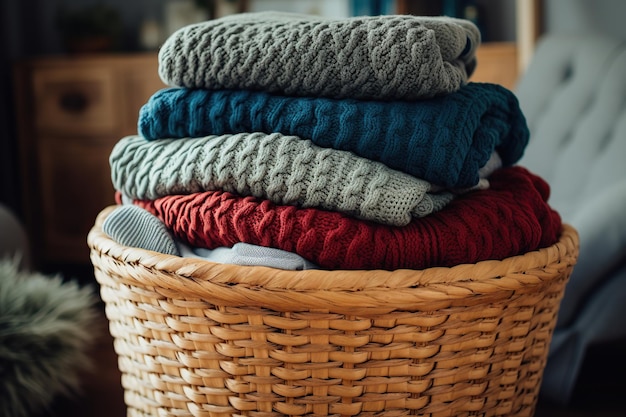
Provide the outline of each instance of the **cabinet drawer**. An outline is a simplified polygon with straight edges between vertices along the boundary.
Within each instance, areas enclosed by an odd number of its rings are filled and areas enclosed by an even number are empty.
[[[114,104],[114,75],[110,69],[93,67],[72,68],[67,66],[63,68],[47,68],[33,73],[33,90],[35,126],[38,130],[53,131],[61,133],[90,134],[99,134],[111,132],[117,126],[117,116]]]

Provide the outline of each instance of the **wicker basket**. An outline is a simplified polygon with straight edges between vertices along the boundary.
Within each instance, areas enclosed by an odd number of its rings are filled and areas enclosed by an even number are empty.
[[[101,231],[101,224],[111,207],[102,211],[88,237],[91,255],[118,357],[129,416],[347,416],[533,416],[561,296],[578,255],[578,234],[566,224],[559,242],[551,247],[508,259],[417,271],[286,271],[262,267],[243,267],[175,257],[117,244]]]

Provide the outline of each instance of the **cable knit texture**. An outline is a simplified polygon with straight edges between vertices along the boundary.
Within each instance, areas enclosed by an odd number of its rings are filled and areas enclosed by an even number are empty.
[[[154,200],[133,202],[159,217],[177,237],[193,246],[209,248],[233,245],[240,241],[294,252],[326,269],[383,269],[392,270],[402,268],[419,269],[438,266],[449,266],[491,259],[502,259],[551,245],[557,241],[561,230],[561,218],[547,203],[550,188],[545,181],[520,166],[499,169],[491,176],[491,188],[466,194],[454,200],[441,211],[413,221],[405,227],[391,227],[348,217],[340,213],[315,209],[298,209],[292,206],[276,205],[267,200],[236,196],[222,191],[168,196]]]
[[[122,139],[114,147],[110,158],[113,186],[129,198],[152,200],[170,194],[188,194],[202,191],[221,190],[245,196],[251,195],[280,204],[336,210],[355,217],[391,225],[406,225],[415,217],[423,217],[444,207],[454,197],[450,192],[430,193],[432,185],[428,182],[389,168],[383,164],[360,157],[346,151],[318,147],[310,141],[277,133],[267,134],[257,132],[195,138],[180,140],[164,139],[148,142],[140,136],[130,136]]]
[[[302,96],[321,96],[337,98],[384,99],[418,99],[453,92],[466,82],[476,65],[475,52],[480,43],[480,32],[470,21],[445,17],[423,17],[403,15],[365,16],[338,19],[318,16],[279,12],[258,12],[237,14],[184,27],[170,35],[159,51],[159,76],[169,86],[214,89],[248,89]]]
[[[512,165],[522,156],[529,139],[528,128],[515,96],[512,92],[496,84],[470,83],[457,92],[432,99],[413,102],[394,101],[390,102],[347,99],[340,100],[309,97],[299,98],[242,90],[165,89],[155,93],[141,109],[138,126],[140,134],[147,139],[195,137],[246,132],[277,132],[309,139],[318,146],[350,151],[368,159],[380,161],[390,167],[444,187],[468,187],[477,184],[479,179],[478,170],[485,165],[493,151],[497,150],[505,165]]]

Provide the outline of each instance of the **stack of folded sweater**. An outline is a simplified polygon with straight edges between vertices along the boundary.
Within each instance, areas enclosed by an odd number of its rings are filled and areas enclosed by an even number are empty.
[[[122,138],[110,155],[113,184],[120,201],[145,211],[159,220],[159,233],[193,249],[215,250],[243,245],[266,249],[265,255],[294,254],[307,264],[326,269],[414,269],[500,259],[551,245],[559,238],[561,218],[548,204],[549,189],[544,180],[515,164],[523,154],[529,133],[514,93],[494,84],[467,82],[476,65],[475,51],[480,42],[479,31],[470,21],[445,17],[375,16],[335,19],[287,13],[264,12],[234,15],[185,27],[171,35],[159,51],[159,75],[171,87],[155,93],[139,112],[139,135]],[[143,232],[124,215],[109,216],[105,231],[126,245]]]

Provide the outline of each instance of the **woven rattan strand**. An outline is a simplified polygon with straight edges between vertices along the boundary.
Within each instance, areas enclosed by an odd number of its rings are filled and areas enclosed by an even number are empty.
[[[550,247],[507,259],[423,270],[371,271],[286,271],[263,267],[236,266],[182,258],[119,245],[100,230],[103,219],[114,207],[108,207],[100,213],[88,237],[93,265],[115,344],[129,416],[164,416],[392,416],[415,415],[438,417],[483,416],[533,416],[561,297],[578,255],[578,235],[572,227],[565,224],[559,241]]]

